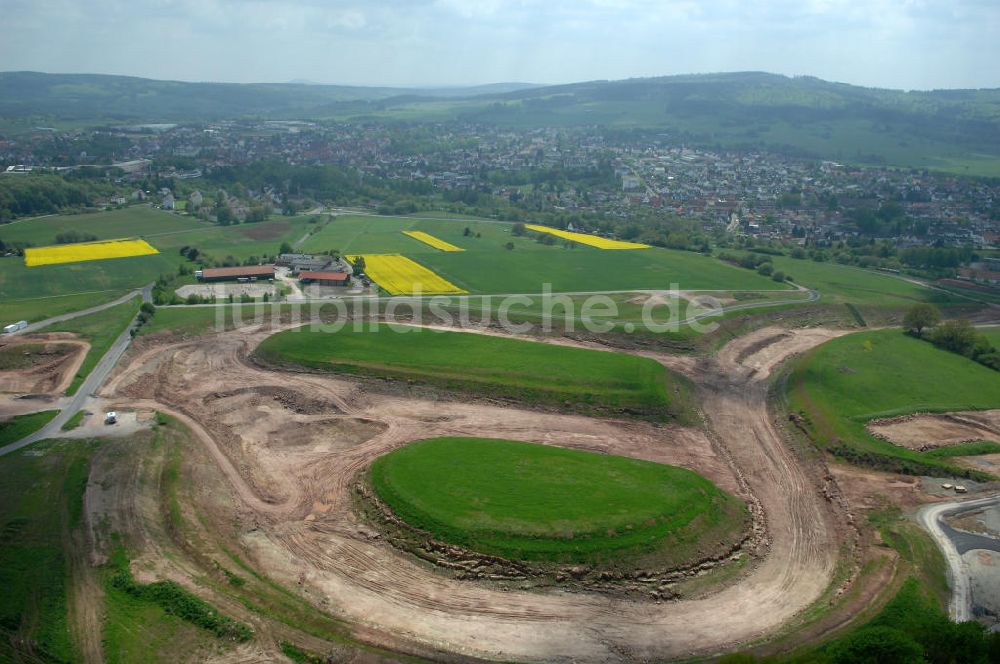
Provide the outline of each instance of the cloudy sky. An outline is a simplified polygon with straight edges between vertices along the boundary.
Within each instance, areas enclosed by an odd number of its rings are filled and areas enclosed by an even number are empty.
[[[862,85],[912,89],[1000,86],[1000,0],[145,0],[0,0],[0,70],[107,73],[196,81],[281,82],[297,79],[326,83],[417,86],[474,84],[507,81],[550,83],[702,72],[761,70],[792,75],[802,74]]]

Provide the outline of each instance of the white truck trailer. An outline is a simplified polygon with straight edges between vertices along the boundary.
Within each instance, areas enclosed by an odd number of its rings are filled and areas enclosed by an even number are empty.
[[[5,326],[2,331],[6,334],[11,334],[19,331],[24,329],[28,327],[28,323],[25,319]]]

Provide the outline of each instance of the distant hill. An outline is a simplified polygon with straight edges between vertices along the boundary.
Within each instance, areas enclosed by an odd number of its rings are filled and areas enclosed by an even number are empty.
[[[264,84],[199,83],[155,80],[134,77],[84,74],[49,74],[33,72],[0,72],[0,117],[35,116],[76,122],[139,121],[145,122],[210,120],[243,117],[294,118],[301,119],[362,110],[367,102],[389,98],[429,98],[462,97],[503,93],[537,87],[527,83],[504,83],[467,87],[427,88],[402,88],[326,85],[304,82]]]
[[[789,77],[757,72],[747,72],[590,82],[532,89],[466,100],[452,109],[456,117],[471,121],[527,127],[596,125],[621,130],[652,130],[691,145],[725,148],[764,148],[839,161],[926,167],[1000,177],[1000,89],[915,91],[874,89],[824,81],[813,77]],[[391,98],[374,103],[388,116],[405,111],[411,119],[421,103],[402,108]],[[440,103],[431,106],[439,113]]]
[[[757,72],[675,76],[543,86],[509,83],[463,88],[416,89],[302,84],[251,84],[189,83],[103,75],[64,75],[10,72],[0,74],[0,126],[57,123],[90,124],[132,122],[176,122],[248,117],[276,119],[369,118],[446,121],[451,119],[529,128],[548,126],[601,126],[613,131],[650,131],[690,145],[725,148],[772,149],[805,156],[850,162],[921,167],[1000,177],[1000,89],[909,91],[865,88],[807,77],[789,77]]]

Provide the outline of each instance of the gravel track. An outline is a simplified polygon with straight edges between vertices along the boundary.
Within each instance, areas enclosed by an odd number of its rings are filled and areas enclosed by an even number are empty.
[[[649,354],[696,381],[710,434],[691,429],[546,413],[479,403],[443,402],[372,394],[359,383],[332,377],[262,370],[247,361],[248,352],[269,333],[233,333],[149,349],[134,356],[103,390],[104,397],[137,399],[136,405],[171,413],[188,425],[224,473],[241,503],[241,518],[246,525],[241,545],[278,583],[302,582],[312,596],[322,596],[332,611],[377,641],[406,649],[406,644],[485,659],[533,662],[612,662],[713,655],[774,633],[822,595],[829,588],[839,550],[842,510],[822,492],[825,469],[802,462],[786,445],[767,407],[769,376],[783,360],[839,334],[831,331],[763,329],[731,342],[715,358],[696,361]],[[442,435],[474,435],[512,438],[624,455],[690,467],[758,507],[758,527],[767,529],[759,562],[736,583],[704,598],[661,603],[583,593],[506,591],[485,585],[446,578],[378,540],[352,513],[350,492],[354,477],[376,457],[414,440]],[[278,445],[293,422],[310,423],[348,419],[379,423],[380,433],[345,449],[324,450],[322,439],[294,447]],[[329,414],[296,414],[262,393],[209,399],[236,386],[273,386],[330,403]]]

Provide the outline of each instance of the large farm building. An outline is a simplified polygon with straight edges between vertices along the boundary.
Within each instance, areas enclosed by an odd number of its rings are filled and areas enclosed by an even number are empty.
[[[214,282],[240,280],[260,280],[273,279],[275,275],[275,265],[257,265],[255,266],[240,266],[216,268],[208,268],[195,272],[196,277],[203,282]]]
[[[302,284],[316,284],[326,286],[347,286],[350,280],[349,276],[346,272],[326,271],[302,271],[298,275]]]

